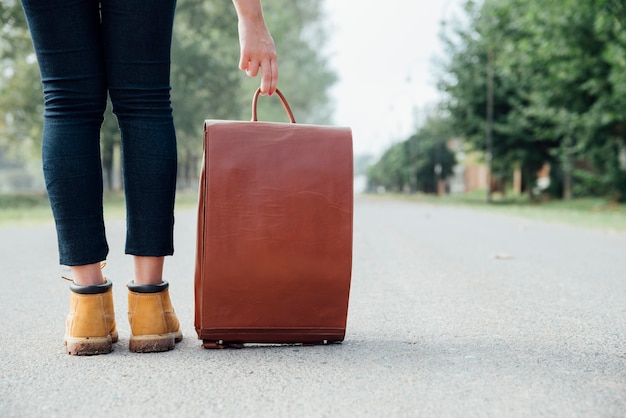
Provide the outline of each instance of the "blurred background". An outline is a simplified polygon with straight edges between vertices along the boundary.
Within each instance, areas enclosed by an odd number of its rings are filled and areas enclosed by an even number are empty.
[[[353,129],[355,153],[355,182],[358,191],[383,193],[475,195],[487,201],[515,198],[536,201],[594,198],[614,205],[626,200],[626,4],[621,0],[432,0],[424,3],[411,0],[390,0],[372,7],[358,0],[273,0],[264,2],[265,16],[279,51],[280,87],[294,111],[297,122],[349,126]],[[178,0],[172,56],[172,98],[179,145],[179,190],[196,190],[202,144],[203,119],[250,119],[250,100],[259,80],[246,78],[237,68],[239,50],[235,10],[228,0]],[[0,0],[0,194],[5,208],[19,196],[45,195],[40,159],[42,94],[37,65],[19,0]],[[107,190],[121,191],[119,134],[114,116],[108,111],[102,130],[102,168]],[[276,98],[262,98],[259,107],[260,120],[288,121]]]

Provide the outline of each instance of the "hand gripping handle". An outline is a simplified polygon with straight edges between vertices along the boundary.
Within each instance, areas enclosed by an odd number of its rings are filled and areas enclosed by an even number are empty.
[[[291,123],[296,123],[294,116],[291,110],[289,105],[280,90],[276,89],[275,91],[279,98],[289,118]],[[252,121],[254,122],[258,121],[257,114],[257,106],[258,98],[260,94],[260,88],[258,88],[254,94],[252,102]]]

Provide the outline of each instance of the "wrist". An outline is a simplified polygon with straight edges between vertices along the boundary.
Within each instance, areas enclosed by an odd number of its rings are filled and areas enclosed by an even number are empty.
[[[239,21],[254,23],[255,22],[264,21],[264,17],[260,0],[233,0]]]

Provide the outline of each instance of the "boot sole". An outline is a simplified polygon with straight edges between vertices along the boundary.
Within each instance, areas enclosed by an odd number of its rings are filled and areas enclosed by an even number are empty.
[[[107,354],[113,351],[113,339],[110,335],[106,337],[93,337],[77,338],[66,336],[65,340],[66,350],[67,354],[78,356],[87,356],[103,354]]]
[[[129,351],[139,353],[162,352],[172,350],[175,348],[175,344],[183,340],[182,333],[179,331],[166,334],[143,335],[137,336],[131,335],[129,345]]]

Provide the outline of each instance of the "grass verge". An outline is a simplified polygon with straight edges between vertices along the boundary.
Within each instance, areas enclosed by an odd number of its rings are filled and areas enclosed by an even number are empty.
[[[568,201],[562,200],[532,201],[526,196],[505,197],[499,196],[494,196],[491,203],[487,202],[485,190],[471,193],[459,195],[436,196],[420,194],[391,194],[383,195],[396,199],[439,205],[450,205],[492,212],[534,220],[552,222],[613,232],[626,233],[626,205],[613,203],[601,198],[579,198]]]
[[[0,194],[0,227],[15,226],[24,226],[49,222],[53,222],[52,214],[46,194],[40,193],[20,193],[18,194]],[[123,192],[106,192],[104,198],[104,211],[106,219],[123,219],[125,216],[125,204]],[[191,210],[195,208],[197,204],[197,192],[193,191],[178,191],[176,199],[176,210]]]
[[[399,194],[369,195],[381,199],[396,199],[435,205],[449,205],[499,213],[534,220],[560,223],[614,232],[626,233],[626,205],[613,203],[599,198],[581,198],[568,201],[557,200],[540,202],[534,202],[525,197],[494,197],[492,204],[486,202],[486,192],[475,192],[470,194],[437,196],[418,194]],[[0,194],[0,227],[29,225],[52,221],[52,214],[45,194]],[[125,215],[124,195],[120,192],[105,194],[105,218],[110,219],[123,219]],[[176,210],[194,210],[197,205],[197,191],[178,191],[176,201]]]

